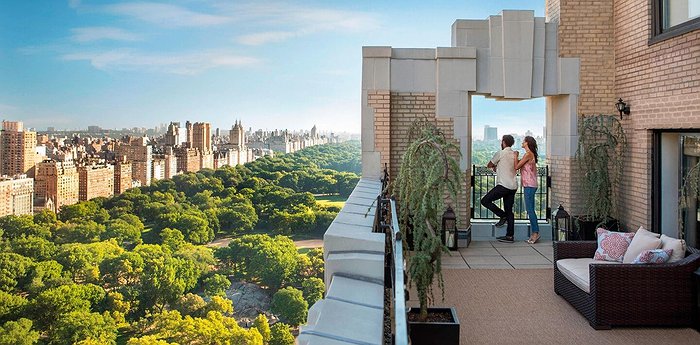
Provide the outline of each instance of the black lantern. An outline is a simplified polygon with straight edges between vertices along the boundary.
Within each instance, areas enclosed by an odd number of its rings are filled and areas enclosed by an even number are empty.
[[[620,98],[616,104],[616,109],[619,111],[621,119],[623,114],[628,115],[630,114],[630,107]]]
[[[555,237],[558,241],[565,241],[573,238],[572,233],[573,231],[571,218],[567,211],[565,211],[561,203],[558,208],[554,217],[553,230]]]
[[[457,250],[458,236],[457,230],[456,219],[456,215],[453,209],[449,205],[447,209],[442,216],[442,236],[443,244],[451,250]]]

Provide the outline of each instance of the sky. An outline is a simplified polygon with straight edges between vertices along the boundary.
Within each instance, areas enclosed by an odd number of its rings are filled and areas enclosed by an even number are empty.
[[[314,124],[322,131],[360,133],[361,46],[384,46],[417,48],[450,46],[451,25],[457,19],[484,19],[505,9],[529,9],[544,17],[544,0],[437,1],[251,1],[217,0],[124,1],[58,0],[32,1],[0,1],[0,119],[25,122],[25,126],[43,130],[49,125],[58,129],[85,129],[89,124],[109,128],[151,127],[172,121],[210,122],[213,128],[230,129],[236,119],[252,129],[310,129]],[[484,125],[498,126],[500,134],[508,132],[524,133],[527,128],[540,134],[545,120],[543,99],[524,102],[496,102],[478,97],[473,100],[473,129],[475,138],[482,136]]]

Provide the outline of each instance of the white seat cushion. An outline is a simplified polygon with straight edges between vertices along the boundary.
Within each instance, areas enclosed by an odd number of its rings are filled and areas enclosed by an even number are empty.
[[[599,260],[595,260],[591,258],[571,258],[565,259],[557,260],[557,268],[565,277],[575,285],[587,293],[590,293],[590,283],[589,266],[591,263],[602,264],[619,264],[619,262],[615,262]]]

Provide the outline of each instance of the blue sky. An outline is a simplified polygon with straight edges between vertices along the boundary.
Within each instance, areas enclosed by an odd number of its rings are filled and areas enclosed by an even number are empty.
[[[450,45],[450,27],[456,18],[483,19],[504,9],[533,9],[538,17],[544,15],[544,1],[359,1],[235,1],[213,0],[137,1],[44,0],[40,1],[0,1],[0,119],[25,121],[25,125],[42,130],[49,126],[72,129],[95,125],[107,128],[150,127],[171,121],[208,121],[215,128],[229,129],[236,119],[241,119],[245,127],[303,129],[317,125],[320,130],[360,132],[361,46],[386,45],[397,47],[433,47]],[[524,132],[527,126],[537,134],[544,123],[544,101],[499,102],[474,99],[474,136],[481,136],[485,124],[499,127],[499,132]]]

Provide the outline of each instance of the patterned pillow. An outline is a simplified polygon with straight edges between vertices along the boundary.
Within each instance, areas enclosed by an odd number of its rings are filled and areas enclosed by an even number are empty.
[[[634,236],[634,233],[613,232],[602,228],[597,228],[598,246],[594,256],[594,260],[600,260],[616,262],[622,262],[624,255],[628,248]]]
[[[641,253],[633,260],[632,264],[641,264],[650,263],[655,264],[666,263],[670,259],[673,249],[669,249],[665,250],[661,249],[656,249],[652,250],[646,250]]]

